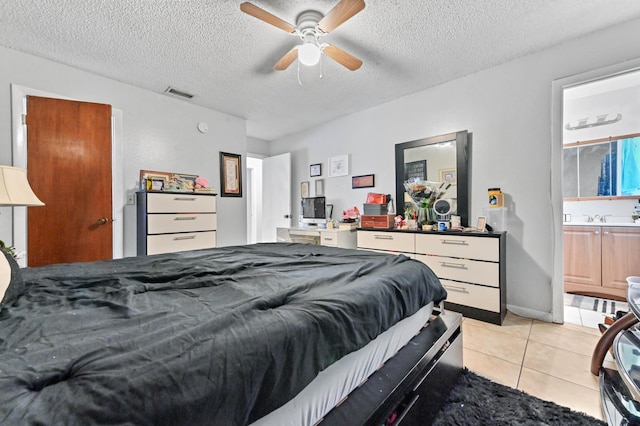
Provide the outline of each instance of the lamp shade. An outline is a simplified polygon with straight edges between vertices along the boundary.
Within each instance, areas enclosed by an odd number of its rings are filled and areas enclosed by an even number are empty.
[[[0,166],[0,206],[43,206],[44,204],[34,193],[29,184],[27,178],[26,169],[8,166]]]

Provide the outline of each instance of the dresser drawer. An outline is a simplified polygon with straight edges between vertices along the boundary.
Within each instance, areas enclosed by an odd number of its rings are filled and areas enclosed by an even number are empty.
[[[396,251],[401,252],[414,253],[415,249],[415,242],[414,234],[410,233],[392,232],[358,231],[357,232],[357,244],[358,248],[363,248],[388,251]]]
[[[499,262],[499,242],[498,238],[463,236],[435,234],[416,234],[416,253],[425,254],[493,261]]]
[[[149,214],[147,217],[148,225],[147,234],[158,234],[180,232],[184,232],[207,231],[216,230],[217,214]]]
[[[440,280],[448,294],[445,302],[449,302],[494,312],[500,312],[500,293],[498,288],[478,286],[478,285],[447,280]]]
[[[187,194],[173,194],[151,193],[147,193],[147,213],[187,213],[212,212],[216,212],[216,197],[214,196]]]
[[[403,255],[409,258],[413,259],[415,258],[415,254],[411,253],[403,252],[392,251],[380,250],[365,248],[358,248],[358,250],[362,250],[379,253],[385,254],[398,255]]]
[[[438,256],[429,256],[420,254],[416,254],[416,259],[421,261],[431,268],[439,278],[481,284],[494,287],[499,287],[499,264],[493,262],[479,261],[460,258],[453,258]]]
[[[165,253],[192,250],[207,248],[212,248],[216,246],[216,231],[210,231],[208,232],[186,233],[173,234],[151,235],[147,237],[147,253],[148,255]]]

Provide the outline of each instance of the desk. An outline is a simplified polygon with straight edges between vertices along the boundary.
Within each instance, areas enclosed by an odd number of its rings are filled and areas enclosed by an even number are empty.
[[[355,249],[357,245],[357,235],[356,230],[326,229],[314,229],[290,227],[292,228],[277,228],[277,242],[294,242],[329,246],[343,248],[350,248]]]

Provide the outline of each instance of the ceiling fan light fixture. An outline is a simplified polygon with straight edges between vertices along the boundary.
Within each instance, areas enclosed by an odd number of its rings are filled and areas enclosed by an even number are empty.
[[[298,47],[298,58],[301,64],[308,66],[313,66],[319,63],[321,55],[321,51],[319,47],[314,43],[310,42],[306,42]]]

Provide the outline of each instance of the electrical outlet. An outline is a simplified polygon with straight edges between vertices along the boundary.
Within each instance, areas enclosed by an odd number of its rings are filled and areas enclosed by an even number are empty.
[[[135,195],[133,194],[128,194],[127,197],[127,205],[135,205]]]

